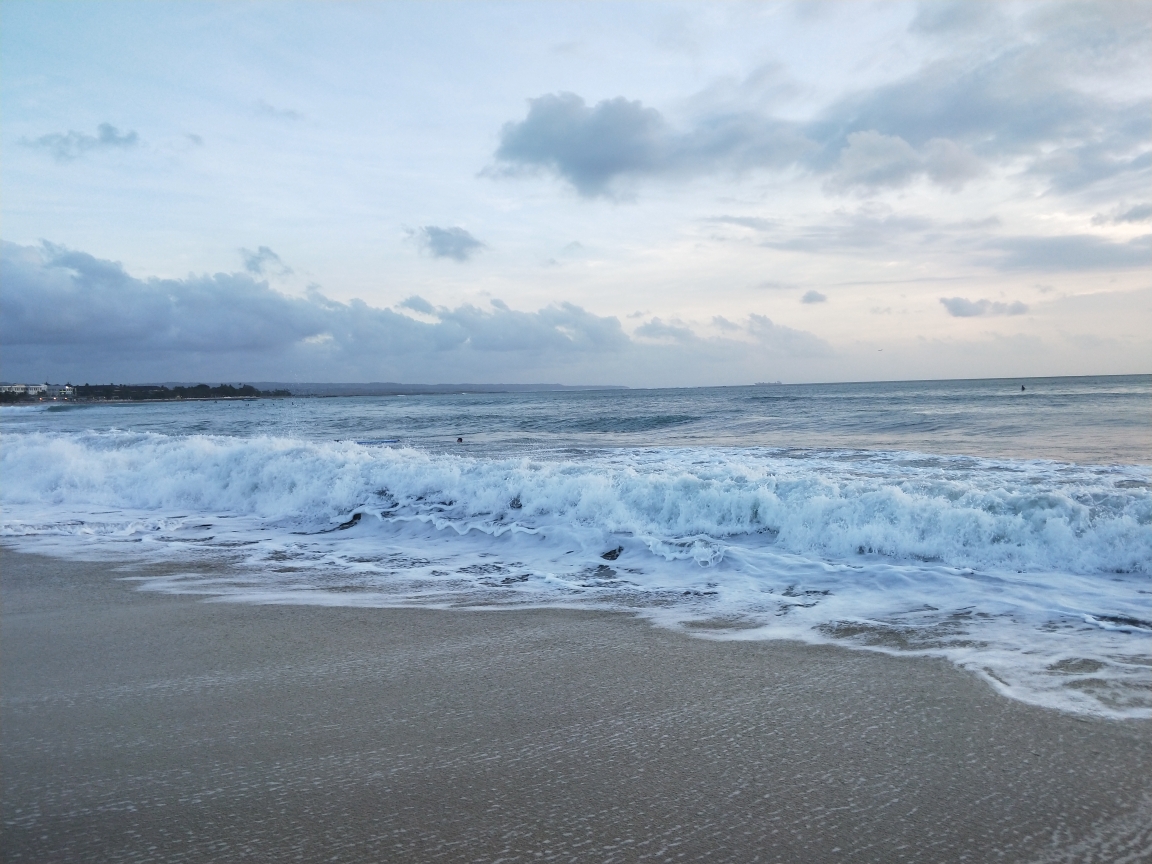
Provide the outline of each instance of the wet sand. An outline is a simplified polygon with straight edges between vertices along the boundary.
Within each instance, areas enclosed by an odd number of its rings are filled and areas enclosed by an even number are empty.
[[[1152,724],[1080,718],[1013,702],[945,663],[783,643],[712,642],[662,630],[622,615],[570,611],[460,612],[239,605],[142,592],[109,565],[59,561],[2,549],[1,554],[3,861],[686,862],[1152,862]]]

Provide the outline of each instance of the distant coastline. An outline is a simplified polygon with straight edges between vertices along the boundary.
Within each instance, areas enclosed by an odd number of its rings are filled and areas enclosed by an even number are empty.
[[[395,382],[342,383],[305,382],[256,382],[256,386],[267,389],[286,388],[296,397],[379,396],[447,394],[483,394],[619,390],[631,389],[621,385],[566,385],[554,383],[516,384],[497,383],[491,384],[464,383],[454,384],[407,384]]]
[[[488,394],[528,392],[625,390],[630,388],[619,385],[505,384],[404,384],[393,382],[355,383],[308,383],[287,385],[281,382],[258,382],[259,386],[248,384],[211,386],[206,384],[169,382],[158,384],[57,385],[49,384],[0,384],[0,404],[25,404],[50,401],[76,402],[213,401],[224,399],[289,398],[314,398],[419,395]]]
[[[409,384],[394,382],[341,383],[323,382],[256,382],[249,384],[211,386],[203,383],[173,382],[138,384],[77,385],[67,384],[17,384],[0,381],[0,404],[31,404],[49,402],[93,402],[218,401],[224,399],[311,398],[534,393],[561,392],[632,391],[675,389],[700,389],[742,387],[766,388],[787,387],[838,387],[868,384],[886,385],[991,382],[1010,382],[1016,390],[1022,382],[1029,385],[1046,383],[1147,377],[1149,373],[1132,373],[1121,375],[1097,375],[936,379],[903,379],[897,380],[794,383],[777,380],[740,384],[650,388],[621,385],[568,385],[553,383],[511,384],[507,383]]]
[[[213,387],[206,384],[190,385],[178,385],[171,388],[164,385],[70,385],[33,385],[8,384],[0,386],[0,404],[21,404],[45,402],[109,402],[198,401],[229,399],[284,398],[294,395],[286,389],[262,390],[250,385],[235,386],[224,384]]]

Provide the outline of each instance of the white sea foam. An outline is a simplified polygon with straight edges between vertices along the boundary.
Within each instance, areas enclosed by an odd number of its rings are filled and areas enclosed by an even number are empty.
[[[1060,708],[1122,716],[1149,716],[1149,575],[1152,570],[1152,478],[1147,468],[867,452],[700,448],[622,449],[493,458],[437,454],[420,450],[288,439],[182,436],[112,431],[62,434],[35,432],[6,435],[2,457],[3,534],[9,541],[75,555],[104,549],[165,558],[227,557],[236,576],[208,581],[193,575],[169,578],[152,586],[262,602],[449,605],[606,604],[719,638],[794,638],[947,656],[1015,697]]]

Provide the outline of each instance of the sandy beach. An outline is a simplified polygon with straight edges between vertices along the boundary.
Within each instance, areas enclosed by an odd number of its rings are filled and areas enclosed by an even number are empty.
[[[70,562],[2,550],[3,860],[17,862],[124,861],[333,861],[1132,862],[1152,860],[1152,725],[1072,716],[1007,700],[974,677],[943,663],[776,642],[718,642],[695,639],[621,615],[566,611],[470,612],[240,605],[144,592],[111,565]]]

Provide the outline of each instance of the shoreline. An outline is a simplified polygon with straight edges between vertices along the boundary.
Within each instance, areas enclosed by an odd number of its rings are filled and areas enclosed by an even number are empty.
[[[163,570],[115,570],[123,564],[66,561],[0,547],[3,668],[4,861],[202,861],[228,859],[475,861],[515,860],[910,861],[1008,860],[1022,862],[1152,861],[1152,722],[1068,715],[1006,699],[978,678],[939,660],[894,657],[831,646],[697,639],[615,612],[534,609],[490,612],[254,605],[135,590],[125,578]]]

